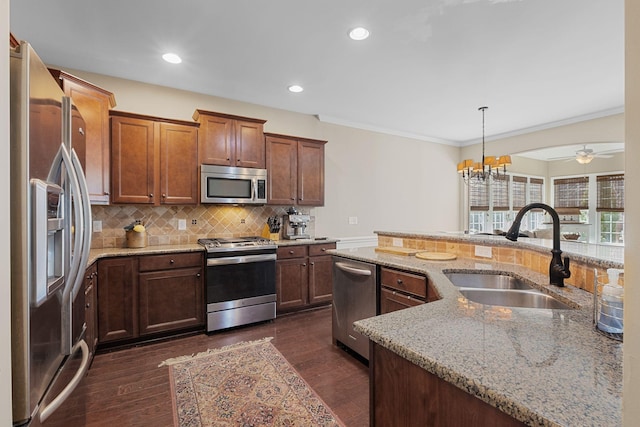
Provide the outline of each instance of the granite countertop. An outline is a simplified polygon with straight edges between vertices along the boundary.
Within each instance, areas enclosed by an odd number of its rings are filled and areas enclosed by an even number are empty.
[[[574,287],[557,288],[548,285],[548,277],[520,266],[489,261],[461,258],[451,261],[425,261],[413,257],[377,253],[372,247],[329,251],[334,255],[424,274],[431,280],[442,299],[430,303],[355,322],[355,329],[384,347],[529,425],[557,426],[621,425],[622,409],[622,343],[606,337],[595,330],[592,324],[592,294]],[[472,302],[463,297],[443,272],[472,270],[488,269],[522,277],[575,308],[571,310],[518,308],[484,305]]]
[[[339,241],[338,239],[330,238],[310,238],[308,239],[296,239],[288,240],[286,239],[275,241],[278,247],[279,246],[305,245],[316,244],[322,244],[335,243]]]

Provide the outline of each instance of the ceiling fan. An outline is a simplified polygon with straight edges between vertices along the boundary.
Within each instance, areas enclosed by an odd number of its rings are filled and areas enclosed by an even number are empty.
[[[596,153],[593,149],[587,148],[585,144],[582,149],[579,149],[575,152],[575,156],[569,156],[553,158],[550,158],[551,161],[560,160],[570,161],[574,160],[581,164],[587,164],[591,162],[595,158],[610,158],[613,156],[607,152]]]

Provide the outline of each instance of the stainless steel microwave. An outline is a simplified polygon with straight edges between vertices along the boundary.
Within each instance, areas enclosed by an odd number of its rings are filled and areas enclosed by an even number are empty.
[[[266,204],[267,200],[267,169],[242,168],[222,166],[206,165],[201,165],[201,203],[224,204]]]

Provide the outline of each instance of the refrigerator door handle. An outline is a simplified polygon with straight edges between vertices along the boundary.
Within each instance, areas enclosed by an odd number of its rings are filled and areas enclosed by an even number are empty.
[[[60,407],[76,388],[87,372],[89,365],[89,351],[86,343],[83,339],[75,343],[77,344],[73,347],[72,354],[74,354],[79,348],[82,352],[82,359],[80,367],[71,380],[59,394],[48,404],[40,411],[40,422],[43,423]]]
[[[81,201],[82,209],[83,210],[82,237],[78,269],[72,289],[71,299],[74,300],[78,293],[83,282],[84,276],[83,272],[87,266],[91,241],[92,224],[91,209],[89,202],[89,198],[88,189],[80,161],[75,150],[71,149],[71,159],[77,180],[79,185],[78,189],[79,193],[76,197],[77,201]],[[78,253],[74,253],[74,258],[78,256]]]

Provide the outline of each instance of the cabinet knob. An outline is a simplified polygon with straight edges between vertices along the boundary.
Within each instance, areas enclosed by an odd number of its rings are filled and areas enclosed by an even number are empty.
[[[322,252],[326,251],[326,248],[321,248],[321,251],[324,251]]]
[[[401,285],[402,283],[403,285],[403,281],[401,279],[397,279],[397,284]]]
[[[106,191],[102,193],[105,195],[110,195],[110,192]]]
[[[314,262],[310,262],[310,265],[313,266],[316,264]]]
[[[162,198],[166,198],[167,197],[165,193],[164,192],[161,196]]]
[[[86,308],[90,308],[90,303],[86,303],[86,307],[85,305]]]
[[[289,254],[294,254],[294,252],[295,251],[291,250],[290,249]]]
[[[174,262],[174,259],[170,259],[170,263],[173,264],[174,264],[175,260]]]
[[[308,265],[305,263],[303,263],[302,266],[305,267]]]
[[[149,196],[151,198],[155,197],[154,196],[153,193],[150,193]]]
[[[200,272],[199,274],[198,272],[196,275],[197,278],[200,278],[201,276]]]

